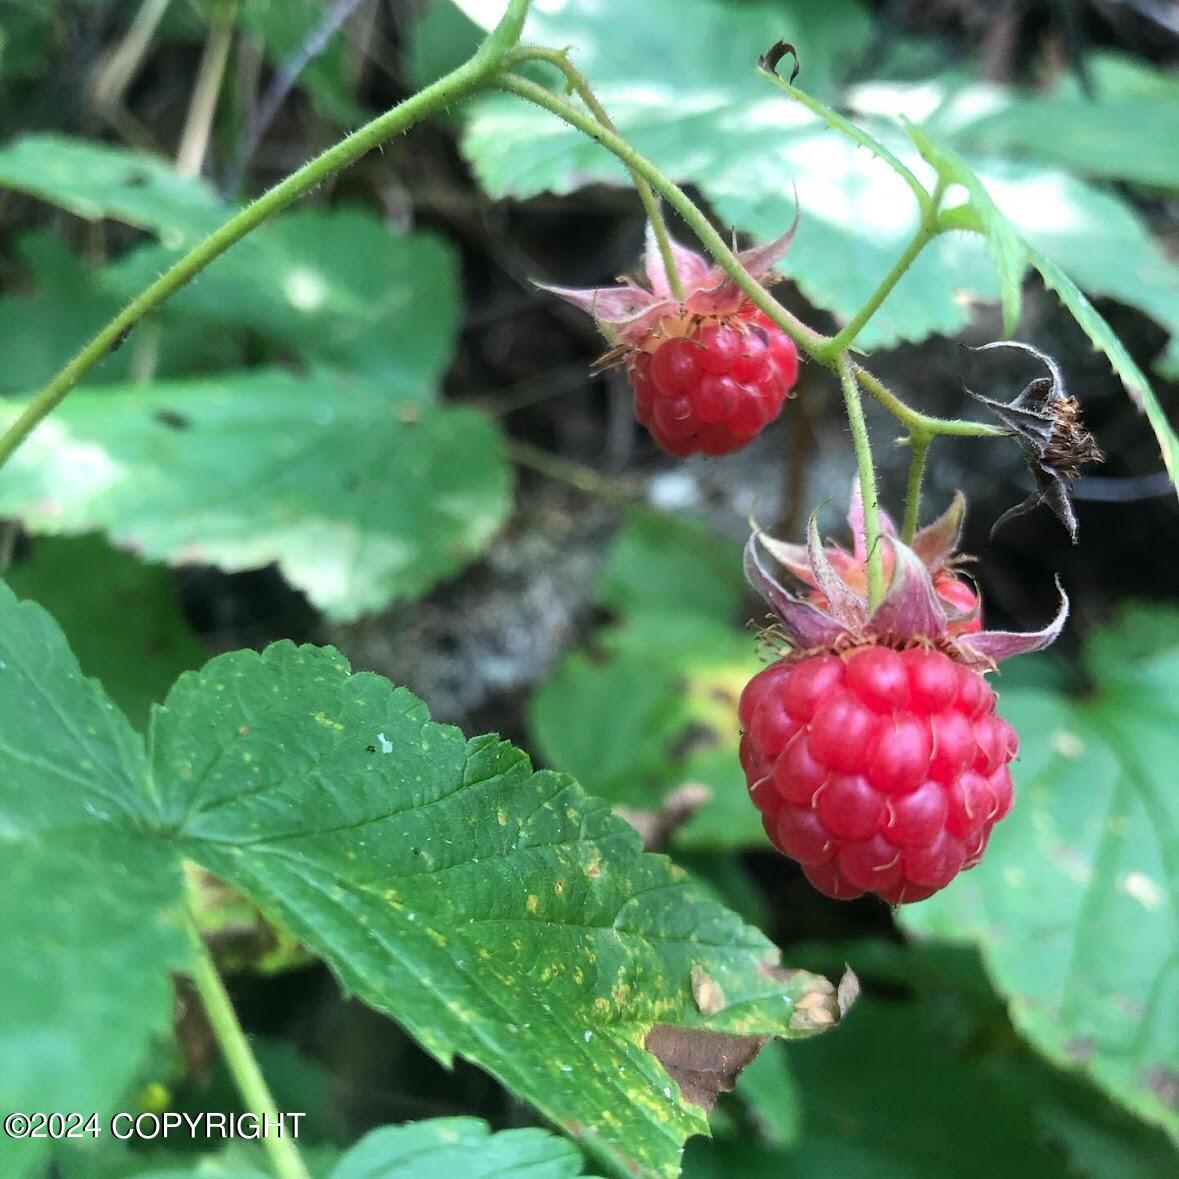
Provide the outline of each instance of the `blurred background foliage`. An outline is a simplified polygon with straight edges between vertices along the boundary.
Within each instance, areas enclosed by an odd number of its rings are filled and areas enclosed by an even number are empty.
[[[852,466],[840,408],[824,374],[804,369],[799,398],[747,452],[671,464],[635,425],[619,373],[586,374],[600,345],[592,326],[533,287],[533,280],[588,286],[632,269],[642,242],[641,211],[613,159],[540,112],[489,96],[394,141],[246,240],[133,333],[18,455],[0,479],[8,580],[59,618],[81,660],[139,726],[177,673],[216,652],[286,636],[328,642],[421,695],[439,720],[501,732],[611,801],[783,948],[786,961],[835,974],[851,962],[867,993],[837,1034],[764,1052],[685,1158],[688,1175],[1174,1175],[1179,1117],[1179,651],[1179,515],[1154,434],[1101,354],[1033,273],[1014,334],[1056,355],[1109,460],[1078,484],[1079,548],[1041,511],[988,538],[990,522],[1028,491],[1015,446],[941,440],[930,461],[930,508],[961,486],[972,502],[967,541],[993,622],[1031,625],[1048,616],[1059,571],[1075,602],[1068,641],[1003,673],[1003,709],[1023,734],[1018,803],[980,867],[931,901],[894,915],[870,901],[827,902],[767,848],[736,763],[735,695],[759,662],[738,556],[747,515],[796,533],[813,505],[844,500]],[[1017,231],[1097,302],[1174,422],[1179,399],[1179,5],[1153,0],[824,0],[553,0],[535,5],[529,37],[572,50],[621,130],[738,234],[776,236],[802,211],[779,297],[823,330],[856,310],[906,243],[914,225],[911,194],[888,169],[753,75],[756,57],[779,38],[798,46],[804,89],[852,116],[919,168],[900,116],[967,160]],[[0,0],[0,421],[121,305],[232,209],[351,128],[462,60],[501,5],[489,0]],[[444,1074],[391,1025],[340,994],[322,966],[242,973],[233,986],[284,1107],[309,1109],[315,1167],[371,1125],[470,1114],[501,1130],[531,1123],[529,1110],[470,1065]],[[861,337],[881,375],[928,412],[969,413],[962,385],[1007,400],[1028,378],[1026,362],[964,351],[1001,334],[996,274],[982,238],[953,233],[929,248]],[[196,1019],[142,1080],[145,1108],[163,1092],[177,1109],[230,1109],[235,1100]],[[66,1161],[63,1175],[129,1175],[195,1165],[194,1158],[106,1151]],[[891,422],[873,416],[887,501],[897,507],[906,456],[889,447]],[[201,1160],[204,1174],[247,1174],[259,1160],[240,1149]],[[706,788],[670,823],[665,801],[688,783]],[[553,1174],[577,1174],[577,1157],[558,1145]],[[454,1131],[483,1150],[477,1122]]]

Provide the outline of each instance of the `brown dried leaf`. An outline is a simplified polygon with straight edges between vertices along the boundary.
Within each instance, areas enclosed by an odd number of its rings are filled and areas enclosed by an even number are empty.
[[[685,1100],[710,1112],[719,1094],[732,1091],[740,1074],[755,1058],[769,1038],[762,1036],[743,1036],[698,1029],[688,1029],[657,1023],[647,1035],[644,1044],[679,1086]]]

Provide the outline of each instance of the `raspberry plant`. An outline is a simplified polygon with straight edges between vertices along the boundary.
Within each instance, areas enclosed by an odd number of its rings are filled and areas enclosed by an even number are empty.
[[[1045,369],[1011,404],[980,396],[997,422],[930,416],[872,374],[863,349],[907,336],[894,310],[913,273],[962,232],[986,243],[1008,332],[1016,326],[1024,271],[1037,269],[1146,410],[1173,473],[1179,448],[1144,375],[1057,260],[1010,224],[966,159],[912,122],[879,138],[777,74],[795,48],[761,42],[760,83],[776,107],[818,116],[836,149],[869,154],[914,203],[916,226],[870,289],[820,300],[839,314],[830,334],[805,323],[773,298],[772,280],[786,271],[810,292],[814,195],[799,183],[800,213],[775,202],[773,229],[740,251],[610,112],[569,51],[522,42],[524,29],[558,45],[562,6],[511,0],[474,55],[237,210],[150,158],[36,135],[0,151],[0,182],[89,216],[111,216],[160,235],[112,271],[102,300],[130,298],[38,393],[0,409],[0,511],[39,533],[98,531],[150,558],[250,569],[272,562],[330,618],[344,621],[422,592],[485,550],[507,514],[508,482],[500,436],[481,414],[430,403],[455,323],[419,322],[403,308],[444,301],[455,285],[452,251],[425,233],[396,242],[366,213],[284,212],[293,202],[422,118],[471,99],[467,143],[490,188],[508,190],[485,148],[503,106],[560,123],[594,162],[627,172],[649,220],[643,278],[585,289],[545,288],[591,315],[632,387],[635,416],[670,457],[722,455],[750,444],[797,393],[801,367],[828,371],[841,395],[857,465],[848,545],[823,544],[815,514],[800,545],[753,530],[745,573],[775,614],[762,635],[768,665],[750,675],[749,652],[716,617],[737,592],[710,566],[713,538],[678,534],[660,592],[651,595],[649,568],[616,577],[611,604],[629,613],[604,667],[580,665],[533,709],[538,739],[560,765],[579,758],[599,799],[492,734],[467,740],[381,676],[354,672],[334,649],[285,643],[224,654],[176,679],[163,703],[129,717],[82,671],[61,628],[42,607],[0,586],[0,880],[14,903],[0,921],[11,1002],[0,1013],[3,1109],[114,1108],[173,1019],[172,973],[190,977],[247,1109],[262,1116],[278,1109],[210,952],[209,880],[221,880],[368,1005],[398,1021],[436,1060],[475,1062],[615,1173],[675,1175],[685,1138],[707,1131],[707,1111],[746,1067],[752,1106],[790,1085],[772,1039],[804,1039],[838,1024],[854,997],[854,985],[781,965],[773,944],[676,865],[644,848],[611,801],[660,849],[682,833],[633,789],[627,758],[604,766],[599,742],[572,753],[588,682],[606,702],[633,714],[634,694],[616,690],[618,668],[645,685],[656,735],[644,770],[673,775],[663,740],[712,724],[720,755],[693,768],[746,778],[714,814],[681,828],[701,846],[744,845],[751,821],[831,899],[874,894],[916,931],[971,934],[1019,1005],[1018,1026],[1056,1060],[1083,1064],[1104,1088],[1153,1121],[1173,1127],[1175,1074],[1165,1051],[1100,1042],[1070,967],[1046,1013],[1036,979],[1060,969],[1003,928],[958,874],[1024,871],[1007,849],[996,869],[987,842],[1022,806],[1012,775],[1030,697],[1008,713],[990,679],[1002,659],[1051,644],[1068,611],[1030,635],[986,629],[983,603],[957,555],[964,501],[922,528],[928,451],[940,437],[1022,444],[1042,501],[1075,533],[1069,491],[1083,464],[1100,456],[1055,361],[1023,342]],[[313,373],[220,377],[77,389],[99,363],[171,315],[205,324],[246,323],[277,350],[297,345]],[[480,1164],[578,1174],[578,1152],[542,1131],[489,1132],[469,1118],[377,1130],[334,1165],[334,1179],[399,1168],[424,1155],[439,1176]],[[881,505],[863,395],[895,418],[911,460],[899,528]],[[1154,825],[1174,829],[1153,777],[1116,747],[1135,710],[1102,698],[1085,704],[1104,755],[1148,781]],[[1167,865],[1125,863],[1116,888],[1154,913],[1154,879]],[[290,1139],[266,1138],[267,1161],[278,1179],[305,1179],[309,1164]],[[168,378],[183,356],[217,351],[216,333],[193,330],[152,362]],[[17,1176],[44,1172],[50,1144],[29,1139],[4,1157]],[[79,261],[33,245],[31,257],[65,292]],[[241,280],[274,264],[282,289],[243,297]],[[1102,997],[1144,987],[1101,961]],[[723,168],[704,179],[683,168],[724,216]],[[686,666],[685,633],[714,655],[706,675]],[[1152,995],[1169,994],[1169,958],[1150,960]],[[1062,1032],[1067,1003],[1086,1008],[1081,1041]],[[41,1034],[62,1046],[52,1062],[18,1047]],[[716,704],[735,675],[745,684],[736,708]],[[24,596],[38,596],[36,567],[14,577]],[[672,238],[669,210],[703,251]],[[285,460],[277,477],[268,443],[279,434]],[[339,101],[321,69],[316,101]],[[330,368],[344,357],[351,379],[344,389]]]

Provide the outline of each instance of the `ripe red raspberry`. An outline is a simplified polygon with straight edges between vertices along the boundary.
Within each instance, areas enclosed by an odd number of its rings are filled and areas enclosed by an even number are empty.
[[[664,450],[680,457],[697,451],[715,455],[742,448],[768,423],[775,419],[798,377],[798,352],[792,340],[750,304],[745,313],[724,319],[692,319],[672,325],[685,331],[682,335],[651,335],[625,362],[634,393],[635,415]],[[658,330],[667,332],[669,325],[665,321]]]
[[[915,646],[900,650],[874,643],[841,653],[789,656],[765,668],[746,686],[738,709],[742,728],[741,758],[753,802],[761,812],[768,837],[784,853],[800,862],[811,884],[828,896],[846,900],[871,891],[893,905],[922,900],[980,861],[994,823],[1006,815],[1012,804],[1012,780],[1008,765],[1017,751],[1017,738],[1009,724],[995,713],[995,696],[980,672],[933,648]]]
[[[798,862],[816,889],[843,900],[871,892],[896,905],[924,899],[979,862],[993,826],[1010,810],[1013,794],[1009,765],[1019,744],[1013,729],[995,712],[995,696],[983,676],[1005,657],[1049,646],[1064,626],[1067,598],[1050,626],[1030,634],[982,631],[976,593],[949,573],[964,504],[958,496],[950,510],[906,545],[887,529],[889,588],[875,609],[845,572],[863,560],[863,515],[854,496],[850,516],[857,539],[854,553],[822,545],[812,516],[805,547],[754,535],[746,548],[746,575],[779,617],[766,636],[787,651],[750,681],[740,699],[741,759],[750,793],[774,845]],[[803,584],[797,593],[785,589],[762,564],[761,544]]]
[[[648,287],[628,281],[621,286],[581,290],[545,288],[591,313],[613,346],[603,360],[624,363],[634,392],[635,415],[664,450],[679,457],[698,452],[716,455],[742,448],[778,415],[798,378],[799,356],[794,342],[746,297],[727,275],[700,255],[673,241],[673,260],[684,298],[673,297],[662,257],[650,234],[645,262]],[[767,286],[772,279],[771,268],[786,251],[794,229],[775,242],[743,252],[739,257],[750,275]]]

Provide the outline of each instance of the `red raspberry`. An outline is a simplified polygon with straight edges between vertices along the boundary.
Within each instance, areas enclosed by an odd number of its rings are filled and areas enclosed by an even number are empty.
[[[654,336],[627,359],[627,370],[634,392],[635,415],[664,450],[681,457],[697,451],[717,455],[741,448],[776,417],[797,379],[799,363],[796,345],[771,320],[750,306],[745,315],[723,320],[689,321],[684,335]]]
[[[1017,735],[995,712],[995,696],[981,673],[935,648],[912,646],[902,650],[875,642],[846,652],[789,656],[767,667],[751,680],[741,696],[742,760],[750,793],[773,844],[800,863],[810,882],[825,895],[846,900],[870,891],[893,905],[923,900],[980,860],[993,826],[1012,804],[1012,782],[1008,765],[1017,752]]]
[[[586,289],[544,288],[593,315],[612,346],[600,363],[624,363],[633,389],[636,416],[665,451],[680,457],[693,453],[723,454],[743,447],[778,415],[798,376],[799,358],[795,343],[759,309],[725,272],[701,255],[672,240],[669,245],[679,293],[673,294],[665,262],[653,234],[649,234],[645,262],[645,285],[629,280],[617,286]],[[794,233],[793,227],[779,239],[739,253],[747,275],[767,286],[774,280],[773,266],[785,254]]]
[[[1019,745],[1013,728],[995,713],[996,698],[983,676],[1002,660],[1051,645],[1067,618],[1067,597],[1052,622],[1036,632],[983,631],[977,593],[953,573],[965,501],[957,494],[950,509],[904,544],[889,525],[882,530],[887,587],[881,601],[871,604],[863,587],[866,553],[862,504],[854,493],[849,513],[854,550],[823,544],[812,515],[805,545],[788,543],[755,532],[745,548],[745,575],[777,617],[765,637],[786,653],[748,682],[739,704],[741,766],[772,843],[800,863],[815,888],[836,899],[872,892],[895,905],[922,900],[980,861],[994,824],[1009,812],[1014,794],[1009,767]],[[763,564],[763,546],[798,585],[789,589]]]

